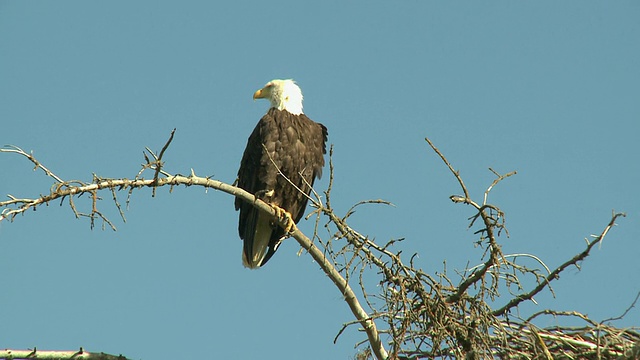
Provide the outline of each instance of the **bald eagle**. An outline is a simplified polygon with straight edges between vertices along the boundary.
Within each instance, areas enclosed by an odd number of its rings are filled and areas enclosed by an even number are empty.
[[[326,149],[327,129],[324,125],[314,122],[303,113],[303,96],[300,89],[293,80],[276,80],[271,81],[253,95],[254,100],[264,98],[270,101],[271,107],[258,123],[249,138],[243,155],[238,173],[238,186],[270,204],[277,210],[284,210],[296,224],[303,216],[310,191],[315,179],[321,177]],[[236,198],[234,207],[240,211],[238,229],[240,238],[244,241],[242,258],[244,266],[253,269],[263,266],[274,254],[282,240],[287,236],[286,232],[273,217],[257,209],[243,200]]]

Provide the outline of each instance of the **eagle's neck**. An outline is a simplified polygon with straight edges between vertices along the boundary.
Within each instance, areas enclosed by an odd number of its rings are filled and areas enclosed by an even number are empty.
[[[280,110],[284,110],[294,115],[299,115],[303,113],[302,106],[302,105],[287,104],[285,103],[283,104],[272,104],[272,107],[277,109]]]
[[[302,106],[303,98],[302,93],[296,85],[292,85],[296,88],[286,88],[280,93],[274,94],[270,100],[272,107],[281,110],[285,110],[294,115],[299,115],[303,113],[303,104]]]

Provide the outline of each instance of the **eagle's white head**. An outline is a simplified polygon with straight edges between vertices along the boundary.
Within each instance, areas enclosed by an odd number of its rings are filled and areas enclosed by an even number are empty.
[[[266,98],[271,102],[271,107],[281,110],[285,110],[295,115],[303,114],[303,98],[302,91],[295,82],[291,79],[282,80],[278,79],[274,79],[266,84],[263,88],[255,92],[252,99]]]

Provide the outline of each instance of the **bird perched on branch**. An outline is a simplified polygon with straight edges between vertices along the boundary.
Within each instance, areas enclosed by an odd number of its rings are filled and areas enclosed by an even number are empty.
[[[255,208],[252,204],[236,198],[235,203],[236,210],[240,210],[238,228],[240,237],[244,242],[242,258],[244,266],[252,269],[263,266],[273,255],[281,242],[297,222],[302,218],[314,180],[321,177],[326,150],[327,130],[325,126],[310,119],[303,113],[303,96],[301,90],[293,80],[276,80],[271,81],[253,95],[254,99],[269,99],[271,106],[258,123],[249,138],[243,155],[238,173],[238,186],[271,205],[279,216],[284,218],[287,225],[285,230],[278,225],[278,220],[266,213]]]

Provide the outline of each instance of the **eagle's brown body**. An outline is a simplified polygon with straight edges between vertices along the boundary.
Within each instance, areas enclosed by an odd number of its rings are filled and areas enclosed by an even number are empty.
[[[250,136],[238,172],[238,186],[264,200],[289,212],[296,224],[304,214],[309,194],[315,179],[321,176],[326,150],[327,130],[325,126],[309,119],[304,113],[293,114],[286,110],[279,110],[272,107],[261,119]],[[262,266],[272,257],[285,233],[272,217],[258,210],[251,204],[236,197],[235,204],[236,210],[240,210],[238,227],[240,238],[244,240],[243,255],[245,266],[255,268]]]

